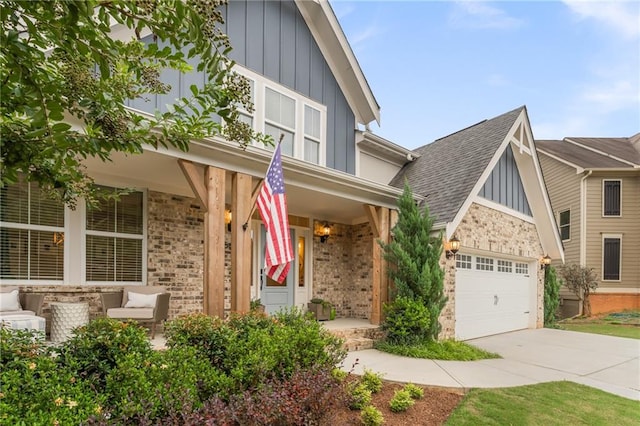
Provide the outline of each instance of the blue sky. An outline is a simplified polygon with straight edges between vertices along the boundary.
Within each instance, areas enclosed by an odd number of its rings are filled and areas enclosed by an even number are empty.
[[[640,1],[589,2],[585,1],[543,1],[461,2],[453,1],[329,0],[381,108],[381,124],[370,126],[373,132],[402,146],[415,148],[486,119],[526,104],[535,139],[559,139],[570,136],[619,137],[640,133]]]

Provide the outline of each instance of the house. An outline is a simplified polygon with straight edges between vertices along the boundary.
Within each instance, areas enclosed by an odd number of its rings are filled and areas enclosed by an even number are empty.
[[[565,138],[561,140],[541,140],[536,142],[541,165],[557,224],[566,253],[566,263],[583,265],[594,269],[598,278],[598,287],[590,297],[593,314],[629,309],[639,309],[640,303],[640,133],[633,136],[621,138]],[[581,305],[575,295],[563,287],[562,294],[561,315],[565,317],[581,314]]]
[[[546,255],[562,263],[564,255],[544,184],[526,108],[521,107],[496,117],[480,122],[415,150],[416,161],[406,165],[392,180],[391,185],[401,187],[407,180],[415,195],[420,196],[434,218],[434,228],[442,232],[446,244],[455,237],[461,243],[456,256],[444,255],[441,262],[445,270],[445,291],[448,301],[441,315],[442,335],[463,340],[527,328],[537,328],[543,326],[543,288],[544,272],[541,268],[541,258]]]
[[[278,137],[283,133],[283,164],[295,265],[282,285],[263,275],[265,233],[257,214],[251,215],[251,197],[265,173],[273,150],[257,144],[244,150],[221,138],[192,141],[189,152],[147,146],[141,155],[114,154],[109,163],[90,158],[84,163],[90,176],[105,187],[134,189],[118,201],[104,202],[97,211],[80,204],[74,211],[44,198],[35,184],[22,183],[3,188],[0,195],[2,209],[1,279],[3,284],[17,284],[26,291],[45,294],[45,312],[52,301],[89,301],[93,317],[100,313],[100,293],[131,285],[162,285],[171,292],[170,318],[193,311],[222,316],[231,311],[247,311],[251,300],[259,297],[270,313],[284,306],[304,307],[312,297],[321,297],[335,304],[338,316],[380,321],[382,303],[386,300],[386,276],[376,238],[388,239],[392,212],[402,191],[386,183],[407,161],[410,151],[361,129],[380,118],[380,109],[328,2],[296,0],[270,1],[235,0],[224,6],[225,32],[229,35],[237,71],[250,79],[256,111],[244,113],[244,119],[258,131]],[[193,84],[203,84],[203,74],[166,72],[160,78],[171,85],[171,94],[152,97],[148,101],[131,100],[128,106],[143,111],[163,110]],[[114,36],[122,37],[124,28],[114,27]],[[143,40],[155,44],[152,34]]]

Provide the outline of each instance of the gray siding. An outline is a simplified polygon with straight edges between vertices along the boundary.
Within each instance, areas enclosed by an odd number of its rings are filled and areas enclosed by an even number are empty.
[[[230,58],[245,67],[326,106],[327,112],[326,166],[355,175],[355,116],[294,1],[231,0],[223,12],[225,23],[223,29],[227,34],[233,47]],[[161,79],[172,86],[168,95],[150,97],[146,100],[139,99],[128,102],[130,106],[148,112],[158,109],[162,111],[177,98],[190,93],[188,89],[192,83],[202,87],[205,77],[203,73],[193,72],[184,76],[172,71],[165,71]],[[147,42],[152,42],[152,37],[148,37]]]
[[[480,191],[479,196],[503,205],[531,217],[532,215],[513,153],[511,146],[509,145],[494,168],[491,174]]]

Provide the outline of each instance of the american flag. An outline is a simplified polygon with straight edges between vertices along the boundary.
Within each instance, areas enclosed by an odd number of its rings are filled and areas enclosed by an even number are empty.
[[[293,258],[293,250],[290,235],[281,158],[280,142],[278,143],[269,166],[264,182],[257,199],[258,210],[266,229],[265,268],[268,276],[281,284],[288,274]]]

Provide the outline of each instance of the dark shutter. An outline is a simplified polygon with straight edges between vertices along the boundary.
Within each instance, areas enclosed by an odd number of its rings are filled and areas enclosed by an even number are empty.
[[[620,238],[604,238],[604,257],[603,280],[620,280]]]
[[[620,181],[604,181],[604,216],[620,216]]]

